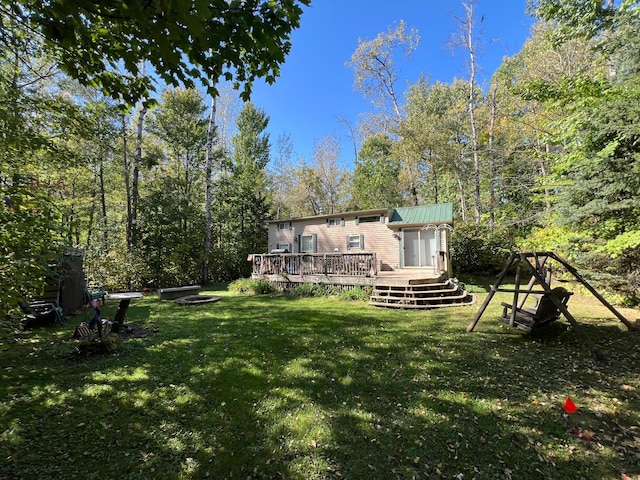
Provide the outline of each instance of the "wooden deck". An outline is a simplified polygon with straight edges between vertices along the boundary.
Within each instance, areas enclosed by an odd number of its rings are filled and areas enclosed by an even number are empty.
[[[307,283],[323,285],[334,288],[350,289],[357,287],[366,287],[371,290],[370,304],[378,307],[416,309],[426,309],[475,304],[475,297],[469,294],[457,280],[449,278],[446,272],[440,273],[435,267],[419,268],[408,268],[392,271],[377,271],[376,253],[352,254],[285,254],[265,254],[253,255],[250,259],[253,263],[252,278],[267,280],[281,290],[290,290],[301,284]]]
[[[252,278],[261,278],[276,281],[280,279],[295,283],[327,283],[343,285],[375,285],[379,283],[394,285],[433,283],[446,278],[446,273],[439,273],[436,267],[416,268],[407,268],[399,270],[379,270],[375,253],[365,253],[295,254],[284,253],[280,254],[255,254],[250,257],[252,264]]]
[[[377,274],[375,284],[390,285],[413,285],[437,283],[447,278],[447,273],[438,273],[434,271],[434,268],[429,267],[427,268],[408,268],[392,271],[382,271]]]
[[[422,271],[409,272],[401,270],[402,271],[388,271],[380,272],[374,276],[351,275],[345,274],[292,274],[283,273],[275,274],[253,274],[251,278],[267,280],[286,290],[286,285],[293,286],[302,283],[324,284],[332,286],[369,286],[374,287],[380,285],[392,286],[411,285],[416,285],[430,283],[437,283],[447,278],[445,274],[438,275]]]

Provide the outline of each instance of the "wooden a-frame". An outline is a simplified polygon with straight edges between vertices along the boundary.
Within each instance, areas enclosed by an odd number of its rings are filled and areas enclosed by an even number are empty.
[[[554,252],[512,252],[509,258],[471,324],[467,328],[467,332],[472,332],[497,291],[514,293],[512,316],[523,305],[528,295],[538,293],[547,293],[556,306],[573,327],[581,336],[598,360],[603,359],[603,355],[595,345],[584,332],[576,320],[571,314],[565,304],[552,294],[549,277],[545,268],[546,261],[551,258],[562,265],[589,291],[623,323],[630,331],[638,331],[637,327],[630,322],[605,299],[583,278],[573,266]],[[500,287],[507,274],[513,267],[516,267],[515,288],[504,288]],[[531,279],[526,288],[520,288],[520,271],[523,265],[531,274]],[[542,291],[532,289],[536,283],[543,287]],[[525,295],[519,301],[519,293]],[[510,324],[513,325],[513,317]]]

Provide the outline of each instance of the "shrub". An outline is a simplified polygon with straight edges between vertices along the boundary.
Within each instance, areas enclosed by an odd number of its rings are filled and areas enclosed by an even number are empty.
[[[470,224],[465,224],[456,228],[452,235],[451,243],[451,253],[453,266],[457,273],[463,273],[479,275],[495,274],[501,271],[511,252],[516,249],[513,237],[507,230],[495,230],[491,231],[488,227]]]
[[[342,291],[337,294],[338,298],[343,301],[368,301],[370,297],[371,293],[371,289],[358,286],[352,289],[347,289]]]
[[[251,283],[252,290],[254,294],[265,294],[272,293],[276,290],[274,285],[270,282],[265,280],[252,280]]]
[[[259,280],[242,278],[234,281],[229,284],[228,288],[229,292],[255,295],[272,293],[276,290],[273,284],[265,280]]]
[[[293,288],[293,289],[288,293],[293,296],[306,297],[319,297],[328,296],[330,292],[328,288],[322,285],[318,284],[306,283],[302,283]]]

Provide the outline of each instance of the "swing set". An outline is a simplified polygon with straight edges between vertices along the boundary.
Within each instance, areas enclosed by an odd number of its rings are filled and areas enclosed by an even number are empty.
[[[638,331],[637,327],[630,322],[605,299],[583,278],[573,266],[554,252],[512,252],[509,258],[471,324],[467,328],[467,332],[472,332],[494,296],[498,292],[508,292],[513,293],[513,300],[511,304],[503,302],[503,313],[499,319],[510,326],[524,331],[529,332],[558,319],[562,314],[583,339],[598,360],[604,359],[603,354],[589,338],[569,311],[567,305],[569,298],[573,294],[562,287],[551,288],[551,264],[550,260],[554,260],[560,264],[622,322],[631,331]],[[512,268],[516,268],[514,288],[501,287],[507,274]],[[530,273],[531,277],[526,287],[521,287],[521,278],[523,269]],[[535,296],[536,300],[535,305],[531,307],[524,306],[529,295]]]

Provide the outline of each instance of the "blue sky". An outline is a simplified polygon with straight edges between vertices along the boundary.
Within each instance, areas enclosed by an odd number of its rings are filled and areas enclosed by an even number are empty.
[[[416,82],[422,73],[433,81],[451,82],[455,78],[467,78],[467,51],[453,50],[446,45],[460,26],[452,15],[462,16],[463,10],[460,0],[313,0],[311,6],[304,9],[300,27],[292,34],[292,49],[274,86],[256,82],[251,99],[270,116],[269,134],[273,145],[279,135],[286,132],[293,140],[295,158],[302,156],[309,162],[312,158],[314,143],[323,137],[334,134],[343,142],[342,165],[351,170],[353,153],[349,143],[347,127],[339,121],[340,116],[355,125],[358,115],[371,110],[370,104],[353,87],[354,72],[346,64],[358,45],[358,39],[368,40],[396,25],[401,20],[418,31],[421,41],[411,60],[396,59],[396,66],[400,73],[400,80],[396,86],[399,91],[404,91],[407,84]],[[476,0],[476,17],[485,19],[479,25],[485,47],[478,57],[478,64],[481,70],[478,80],[482,84],[487,83],[503,58],[518,53],[529,35],[533,19],[525,13],[526,0]]]

